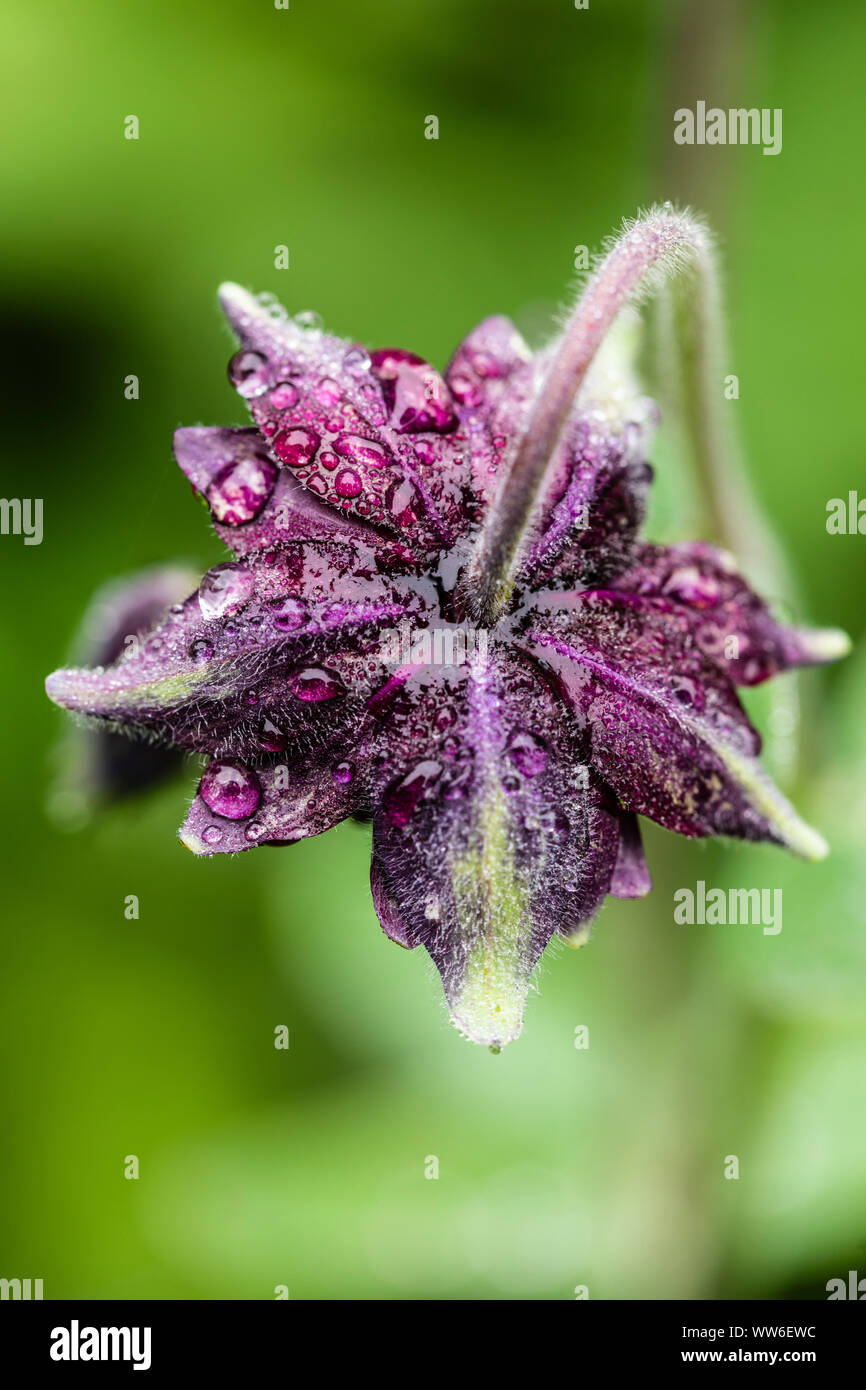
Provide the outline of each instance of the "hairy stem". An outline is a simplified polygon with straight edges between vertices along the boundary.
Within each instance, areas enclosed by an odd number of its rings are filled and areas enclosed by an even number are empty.
[[[489,510],[463,580],[463,603],[478,622],[493,623],[509,600],[544,508],[554,459],[565,426],[590,365],[612,323],[623,306],[658,288],[668,274],[697,262],[713,269],[709,239],[701,223],[667,205],[651,210],[626,226],[588,281],[567,324],[532,409],[526,427]]]

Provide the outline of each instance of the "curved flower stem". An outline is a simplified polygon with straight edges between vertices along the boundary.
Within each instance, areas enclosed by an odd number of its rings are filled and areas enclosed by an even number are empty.
[[[652,209],[626,225],[588,281],[569,320],[531,410],[528,423],[492,503],[463,580],[463,601],[479,623],[494,623],[510,597],[543,506],[554,458],[564,427],[594,357],[622,306],[659,288],[669,274],[697,262],[709,276],[713,275],[712,256],[708,234],[699,221],[669,205]]]

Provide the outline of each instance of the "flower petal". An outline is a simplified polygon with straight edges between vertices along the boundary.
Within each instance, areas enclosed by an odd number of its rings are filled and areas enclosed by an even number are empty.
[[[455,1026],[473,1041],[499,1047],[519,1035],[525,998],[536,962],[555,931],[565,923],[575,927],[595,913],[609,886],[617,848],[617,820],[590,792],[590,775],[571,740],[561,702],[531,666],[501,652],[464,668],[418,670],[395,699],[389,720],[383,727],[383,761],[373,763],[374,854],[389,888],[383,926],[388,932],[393,912],[407,933],[423,944],[439,969]]]
[[[374,854],[371,860],[370,881],[374,907],[382,929],[391,940],[407,949],[414,949],[420,944],[406,924],[395,905],[393,894],[388,884],[385,871],[380,861]]]
[[[220,300],[243,346],[230,363],[229,376],[245,399],[274,462],[290,472],[300,485],[329,506],[400,538],[414,550],[427,554],[451,545],[469,524],[462,493],[469,471],[453,397],[435,369],[414,354],[392,348],[368,354],[360,346],[272,313],[239,286],[223,285]]]
[[[670,601],[672,613],[683,618],[699,647],[721,667],[730,680],[739,685],[751,686],[791,667],[820,664],[846,656],[851,644],[845,633],[835,629],[800,629],[784,627],[776,621],[768,605],[757,595],[739,573],[731,555],[699,541],[665,547],[643,544],[636,554],[634,566],[615,580],[617,590]]]
[[[385,533],[365,521],[329,506],[300,484],[288,469],[277,466],[257,429],[239,429],[184,427],[174,433],[174,452],[182,471],[208,504],[216,532],[237,557],[296,541],[337,540],[359,551],[368,550],[381,569],[397,569],[418,563],[423,553],[396,537]]]
[[[476,326],[457,348],[446,370],[446,380],[458,405],[467,438],[473,491],[483,508],[494,494],[497,474],[511,443],[528,414],[536,387],[537,368],[532,354],[511,320],[503,316],[490,316]]]
[[[819,835],[805,825],[755,761],[760,742],[729,683],[676,620],[655,601],[597,589],[570,596],[545,595],[546,608],[527,616],[523,642],[557,674],[591,745],[591,761],[599,776],[612,788],[625,808],[650,817],[669,829],[688,836],[724,835],[781,843],[809,858],[820,858],[827,849]]]
[[[205,576],[197,592],[170,612],[165,622],[137,647],[108,669],[57,671],[47,682],[48,695],[65,708],[197,751],[255,761],[287,747],[313,748],[352,728],[366,715],[366,702],[392,675],[380,632],[406,620],[425,622],[433,590],[421,580],[391,581],[370,573],[346,548],[311,544],[284,547],[251,562],[218,565]]]
[[[653,886],[643,850],[639,822],[634,813],[624,812],[619,815],[620,841],[609,892],[618,898],[629,899],[646,896]]]
[[[204,856],[242,851],[263,844],[285,844],[322,833],[367,805],[367,755],[363,744],[348,748],[341,744],[337,748],[287,762],[272,762],[265,766],[251,767],[239,761],[220,760],[207,766],[179,836],[181,842],[195,854]]]

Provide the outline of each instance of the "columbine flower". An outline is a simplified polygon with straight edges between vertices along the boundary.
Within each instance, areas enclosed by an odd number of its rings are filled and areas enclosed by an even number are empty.
[[[406,948],[424,945],[440,971],[454,1022],[470,1039],[497,1047],[517,1036],[532,970],[554,934],[579,945],[605,896],[638,897],[650,889],[636,815],[688,836],[723,835],[774,842],[813,858],[826,850],[755,762],[760,742],[734,691],[789,667],[831,659],[846,650],[843,635],[782,629],[724,554],[703,543],[657,547],[637,540],[651,472],[645,458],[655,411],[603,341],[621,306],[664,270],[710,263],[701,225],[665,207],[628,228],[594,273],[559,339],[534,357],[507,318],[487,318],[461,344],[443,376],[410,351],[366,349],[325,335],[310,316],[294,322],[232,284],[221,288],[221,302],[241,342],[228,373],[251,410],[253,428],[181,428],[174,437],[177,460],[236,558],[216,566],[135,650],[105,669],[60,671],[48,679],[48,692],[58,705],[210,758],[179,837],[197,855],[294,842],[353,816],[373,819],[372,892],[383,931]],[[413,631],[480,635],[467,661],[435,662],[433,643],[395,667],[385,635]]]

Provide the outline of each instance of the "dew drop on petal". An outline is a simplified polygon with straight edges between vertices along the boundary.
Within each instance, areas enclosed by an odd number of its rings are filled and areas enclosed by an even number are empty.
[[[348,762],[342,762],[333,770],[333,780],[339,784],[347,784],[352,781],[354,774],[354,767],[352,763]]]
[[[309,615],[308,608],[302,600],[292,597],[287,597],[277,602],[271,610],[274,626],[281,631],[293,631],[303,626],[307,623]]]
[[[330,378],[325,378],[317,384],[315,391],[316,400],[325,408],[329,409],[337,405],[341,398],[341,389],[338,383]]]
[[[333,448],[341,456],[361,465],[365,465],[369,468],[381,468],[393,461],[389,450],[376,441],[354,434],[342,434],[333,441]]]
[[[365,375],[369,371],[371,363],[369,354],[363,347],[356,345],[349,348],[343,359],[344,370],[351,375],[358,377]]]
[[[292,672],[288,680],[288,688],[296,698],[305,702],[316,703],[332,700],[344,693],[345,688],[338,674],[321,667],[303,667]]]
[[[255,773],[241,763],[216,761],[209,764],[202,776],[199,788],[201,798],[214,814],[233,820],[248,818],[257,808],[261,799],[261,788]]]
[[[208,825],[202,833],[202,839],[204,843],[211,845],[219,843],[223,837],[223,832],[221,828],[215,825]]]
[[[401,349],[382,349],[371,354],[372,370],[381,382],[393,426],[399,433],[418,433],[428,431],[443,433],[453,430],[457,423],[447,385],[437,371],[421,357]]]
[[[508,753],[512,763],[525,777],[534,777],[543,771],[548,761],[548,751],[543,741],[535,735],[525,730],[518,730],[509,741]]]
[[[282,411],[294,407],[299,399],[299,393],[293,382],[281,381],[275,386],[269,397],[269,404],[275,411]]]
[[[198,596],[199,606],[203,616],[209,620],[237,611],[247,603],[254,590],[254,578],[252,573],[242,565],[227,563],[215,567],[204,576],[199,589]]]
[[[309,463],[319,447],[320,437],[316,431],[306,427],[298,427],[288,430],[281,431],[274,437],[272,446],[275,453],[282,462],[293,468],[299,468]]]
[[[391,519],[398,525],[405,528],[410,526],[417,521],[420,508],[420,500],[418,492],[414,484],[408,480],[402,480],[391,485],[386,495],[385,502],[386,510]]]
[[[243,350],[235,354],[229,362],[228,371],[229,378],[237,391],[246,398],[260,396],[268,387],[268,366],[265,357],[255,351]]]
[[[251,521],[262,511],[271,495],[278,475],[278,470],[269,458],[254,455],[233,461],[220,471],[207,489],[206,496],[216,521],[229,526],[239,526]]]
[[[260,822],[252,822],[245,827],[244,834],[245,839],[252,842],[259,840],[265,832],[265,826]]]
[[[693,607],[700,609],[714,606],[719,600],[720,592],[718,583],[711,577],[702,574],[697,566],[681,566],[672,572],[663,587],[663,592]]]
[[[213,647],[211,643],[204,639],[198,638],[190,645],[189,652],[189,656],[195,661],[208,661],[213,655]]]
[[[262,751],[273,752],[283,751],[286,746],[286,738],[279,728],[268,718],[264,718],[260,726],[257,737],[258,744]]]
[[[300,312],[294,316],[294,323],[304,331],[310,331],[321,332],[323,325],[323,321],[321,315],[312,309]]]
[[[350,469],[343,469],[335,476],[334,487],[337,495],[343,498],[352,498],[358,496],[362,490],[362,481],[358,473]]]
[[[440,707],[437,711],[433,719],[434,727],[440,732],[445,732],[455,724],[457,717],[453,707],[447,704]]]

